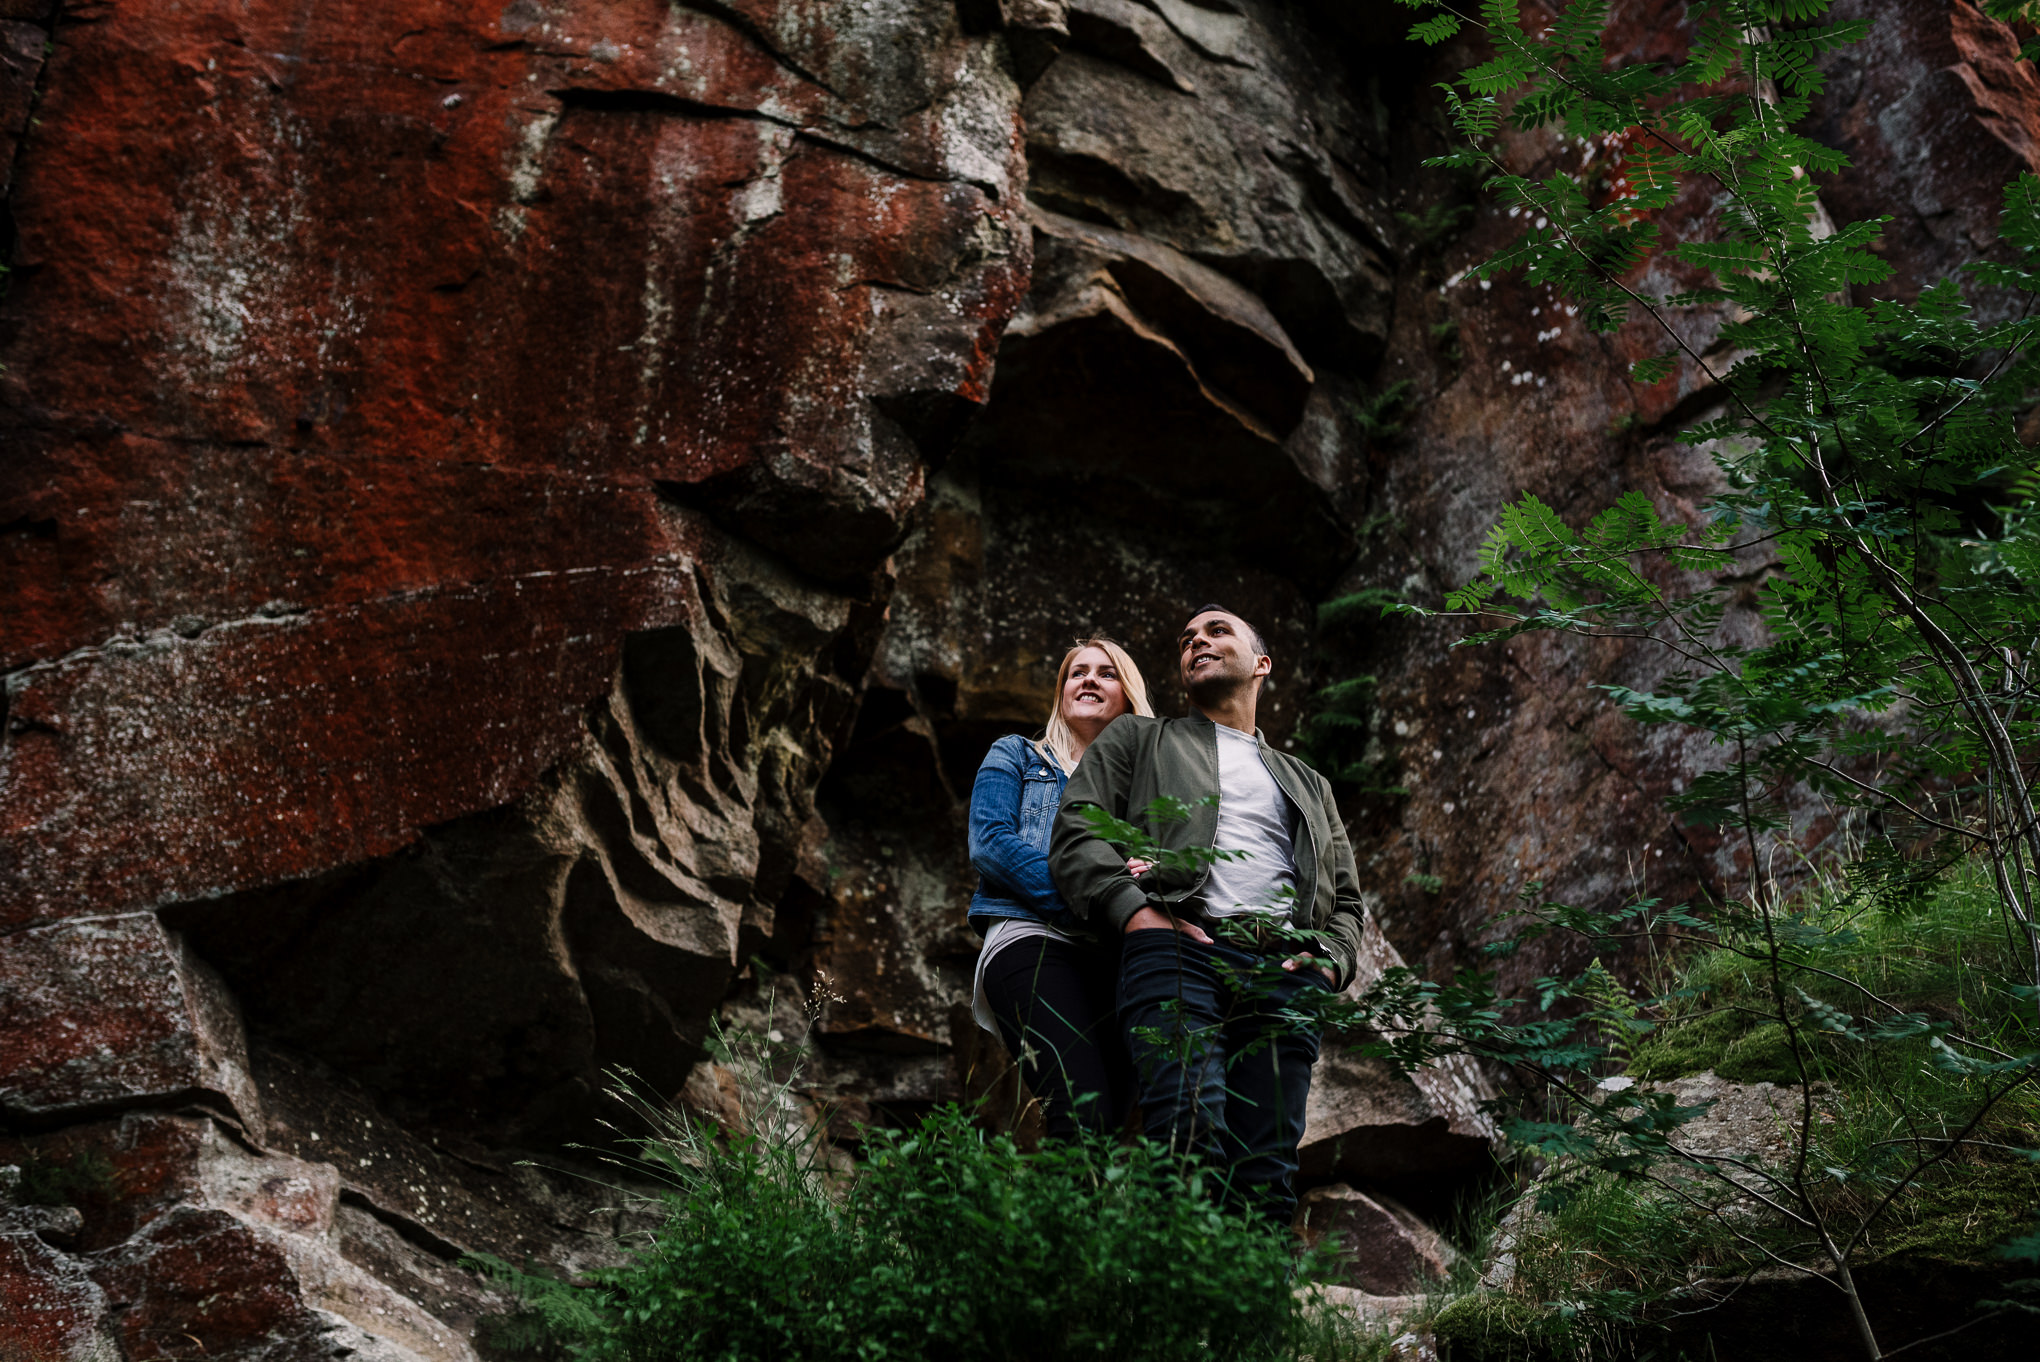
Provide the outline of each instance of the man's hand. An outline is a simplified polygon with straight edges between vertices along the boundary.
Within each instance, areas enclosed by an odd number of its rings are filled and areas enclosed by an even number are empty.
[[[1332,987],[1336,987],[1336,973],[1332,966],[1318,962],[1314,956],[1306,952],[1282,961],[1282,968],[1287,971],[1295,971],[1300,967],[1307,966],[1316,968]]]
[[[1142,907],[1128,919],[1125,928],[1126,935],[1143,930],[1173,929],[1203,944],[1210,945],[1214,942],[1205,931],[1194,923],[1170,917],[1151,906]]]

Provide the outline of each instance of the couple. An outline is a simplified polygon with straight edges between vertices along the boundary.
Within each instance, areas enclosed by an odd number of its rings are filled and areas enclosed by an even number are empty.
[[[981,877],[969,918],[985,938],[976,985],[978,1023],[1000,1034],[1042,1106],[1051,1137],[1116,1129],[1132,1100],[1141,1103],[1146,1133],[1225,1170],[1233,1202],[1287,1225],[1297,1201],[1292,1183],[1318,1037],[1297,1019],[1306,990],[1342,990],[1352,979],[1363,926],[1353,856],[1327,781],[1302,762],[1266,746],[1254,724],[1260,689],[1273,664],[1255,628],[1222,607],[1207,604],[1194,613],[1179,635],[1179,667],[1191,709],[1185,719],[1154,718],[1138,668],[1115,642],[1094,637],[1069,650],[1059,669],[1055,702],[1042,739],[1000,738],[978,772],[970,810],[970,856]],[[1129,860],[1093,832],[1086,808],[1134,823],[1168,851],[1210,846],[1246,854],[1183,873]],[[1187,822],[1154,818],[1149,807],[1166,796],[1191,806]]]

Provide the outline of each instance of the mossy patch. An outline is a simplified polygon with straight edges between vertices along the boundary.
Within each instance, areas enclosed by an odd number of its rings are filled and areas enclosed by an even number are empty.
[[[1751,1027],[1748,1019],[1735,1012],[1717,1011],[1689,1018],[1664,1022],[1635,1048],[1628,1069],[1633,1076],[1646,1081],[1662,1082],[1711,1070],[1719,1063],[1727,1047]]]
[[[1801,1081],[1784,1025],[1774,1022],[1744,1032],[1725,1047],[1714,1070],[1719,1076],[1733,1082],[1745,1083],[1768,1082],[1784,1085],[1796,1085]]]
[[[2027,1164],[1998,1163],[1951,1168],[1944,1177],[1922,1181],[1869,1238],[1878,1257],[1930,1257],[1963,1262],[1992,1262],[1995,1247],[2029,1227],[2040,1210],[2040,1168]]]
[[[1723,1010],[1664,1023],[1635,1050],[1628,1072],[1645,1081],[1662,1082],[1711,1070],[1728,1081],[1744,1083],[1769,1082],[1784,1085],[1799,1082],[1785,1028],[1777,1022],[1759,1024],[1759,1019],[1741,1011]]]
[[[1558,1313],[1504,1292],[1478,1291],[1452,1301],[1431,1323],[1441,1362],[1548,1362],[1561,1356],[1569,1333],[1568,1323]]]

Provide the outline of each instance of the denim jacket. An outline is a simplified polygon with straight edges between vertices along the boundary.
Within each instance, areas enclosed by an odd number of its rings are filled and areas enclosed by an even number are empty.
[[[974,781],[969,815],[969,855],[981,878],[969,909],[970,923],[982,933],[998,918],[1029,918],[1068,928],[1073,921],[1050,876],[1047,853],[1053,821],[1067,778],[1058,765],[1042,756],[1034,745],[1016,734],[998,738],[987,754]]]

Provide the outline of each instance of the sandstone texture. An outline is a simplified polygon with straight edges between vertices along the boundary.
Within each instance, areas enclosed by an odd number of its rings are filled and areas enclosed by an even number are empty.
[[[1590,336],[1545,292],[1465,274],[1513,230],[1506,212],[1422,162],[1447,136],[1433,87],[1469,54],[1407,45],[1395,6],[1261,0],[434,0],[353,6],[0,0],[0,1103],[2,1356],[466,1362],[508,1302],[460,1261],[479,1251],[569,1274],[612,1261],[639,1213],[571,1171],[570,1143],[601,1137],[614,1077],[730,1125],[821,1125],[848,1152],[866,1128],[970,1097],[994,1124],[1032,1128],[1009,1058],[970,1023],[964,805],[987,743],[1042,722],[1061,651],[1091,631],[1125,640],[1166,713],[1181,709],[1171,640],[1190,606],[1216,599],[1254,620],[1277,655],[1262,727],[1289,747],[1326,682],[1378,677],[1339,765],[1374,922],[1368,970],[1467,966],[1525,882],[1577,903],[1696,893],[1739,875],[1738,849],[1668,821],[1660,801],[1714,757],[1670,734],[1641,735],[1583,682],[1649,683],[1667,660],[1610,643],[1453,650],[1454,630],[1318,610],[1358,591],[1429,600],[1463,580],[1494,512],[1525,490],[1576,516],[1635,486],[1688,515],[1716,489],[1713,463],[1673,438],[1718,401],[1694,366],[1645,391],[1623,376],[1647,335]],[[1890,292],[1903,297],[1990,250],[2001,184],[2040,155],[2040,93],[2010,34],[1963,0],[1868,1],[1873,38],[1834,57],[1814,128],[1857,164],[1819,189],[1837,222],[1892,211]],[[1424,1224],[1493,1168],[1495,1076],[1457,1065],[1405,1078],[1334,1043],[1315,1081],[1304,1155],[1315,1206],[1402,1248],[1343,1290],[1387,1319],[1450,1252]],[[1683,5],[1621,0],[1614,43],[1631,56],[1676,48]],[[762,1038],[784,1102],[754,1111],[715,1027]],[[1623,149],[1531,133],[1511,154],[1618,179]],[[1578,962],[1544,950],[1511,961],[1506,984]],[[1791,835],[1813,847],[1837,829],[1808,803]]]

